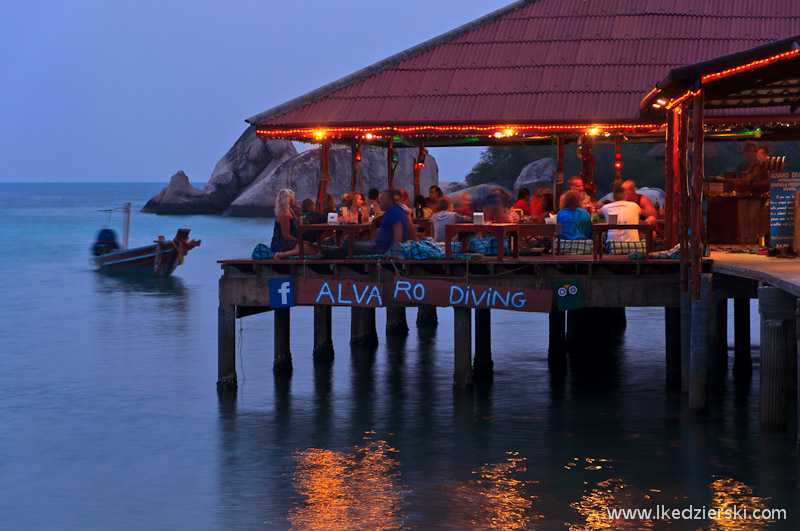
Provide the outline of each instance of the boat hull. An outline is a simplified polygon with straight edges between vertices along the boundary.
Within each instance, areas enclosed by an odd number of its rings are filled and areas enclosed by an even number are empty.
[[[153,277],[168,277],[182,261],[179,253],[177,244],[171,241],[165,241],[146,246],[107,253],[92,257],[94,264],[102,271],[115,272],[120,273],[149,275]]]

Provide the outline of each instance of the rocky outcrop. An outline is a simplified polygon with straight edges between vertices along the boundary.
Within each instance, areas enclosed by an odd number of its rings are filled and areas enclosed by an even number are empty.
[[[202,190],[192,186],[184,172],[180,171],[171,178],[169,185],[147,202],[142,211],[159,214],[222,214],[235,199],[282,163],[296,156],[297,152],[292,142],[280,140],[264,140],[257,136],[255,128],[250,126],[217,164],[208,182]]]
[[[511,194],[511,191],[504,187],[493,183],[484,183],[472,187],[468,187],[457,191],[446,194],[453,202],[455,206],[461,206],[465,194],[467,194],[471,200],[471,208],[476,209],[480,208],[482,204],[494,188],[499,188]]]
[[[261,176],[225,210],[224,215],[250,217],[274,215],[274,202],[278,191],[283,188],[293,189],[298,203],[307,198],[316,199],[321,176],[320,165],[321,147],[301,153],[276,167],[266,175]],[[388,175],[386,149],[367,145],[362,147],[362,160],[359,165],[359,171],[362,183],[356,187],[366,193],[371,188],[382,190],[387,187]],[[327,189],[338,201],[344,193],[350,192],[352,168],[350,147],[335,144],[329,151],[329,170],[331,177]],[[398,163],[394,176],[394,187],[404,188],[413,194],[413,160],[418,154],[417,148],[398,148]],[[438,182],[438,169],[435,159],[429,154],[420,176],[421,194],[427,195],[428,188]]]
[[[548,188],[552,188],[555,168],[555,161],[549,157],[544,158],[533,162],[525,166],[520,173],[513,187],[514,191],[524,187],[528,188],[532,193],[538,188],[543,187]]]

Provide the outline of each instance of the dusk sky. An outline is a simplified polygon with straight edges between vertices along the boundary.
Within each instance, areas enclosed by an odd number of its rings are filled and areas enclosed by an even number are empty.
[[[166,183],[175,171],[184,170],[194,186],[203,187],[217,162],[245,130],[247,118],[507,5],[512,0],[410,0],[400,4],[359,0],[347,2],[301,1],[287,2],[246,0],[229,2],[80,0],[55,2],[30,0],[0,4],[0,95],[0,140],[1,182],[120,182],[143,181]],[[481,148],[431,149],[439,163],[441,181],[460,181],[478,159]]]

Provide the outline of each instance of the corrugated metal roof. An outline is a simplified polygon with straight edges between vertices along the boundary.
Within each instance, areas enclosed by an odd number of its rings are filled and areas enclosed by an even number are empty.
[[[247,120],[263,128],[301,128],[343,125],[353,126],[433,124],[624,122],[639,120],[639,101],[669,69],[735,52],[796,34],[800,25],[800,0],[625,0],[524,0]]]

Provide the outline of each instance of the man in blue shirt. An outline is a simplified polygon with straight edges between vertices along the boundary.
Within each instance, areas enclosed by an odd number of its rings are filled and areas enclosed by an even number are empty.
[[[394,243],[401,243],[404,239],[409,221],[408,217],[399,205],[400,193],[396,190],[387,190],[379,195],[379,205],[384,212],[383,220],[375,239],[371,240],[354,242],[354,255],[369,255],[384,254]],[[344,246],[340,248],[326,249],[322,252],[325,258],[346,258],[348,249]]]

